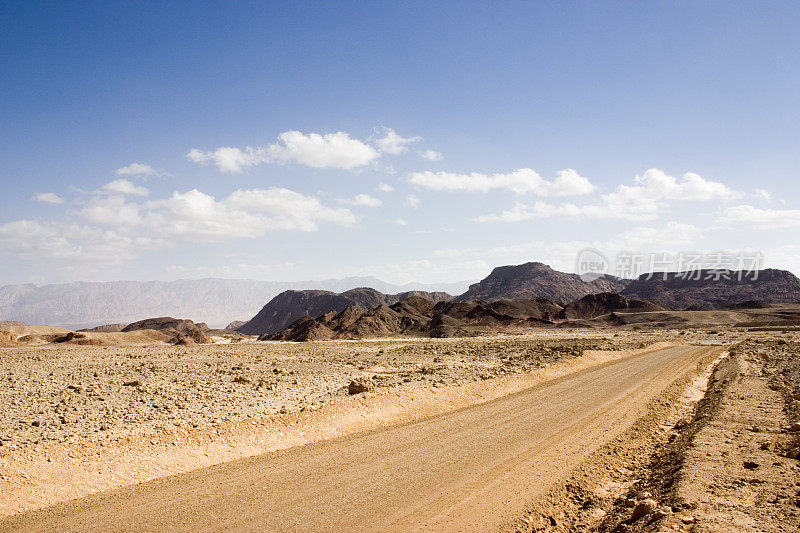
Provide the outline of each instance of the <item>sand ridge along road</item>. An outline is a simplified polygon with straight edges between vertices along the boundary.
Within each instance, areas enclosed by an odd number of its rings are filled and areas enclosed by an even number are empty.
[[[617,360],[574,373],[509,396],[417,422],[249,458],[84,498],[0,521],[0,531],[59,531],[164,530],[197,531],[234,530],[250,531],[421,530],[491,530],[519,515],[526,504],[563,478],[593,452],[620,435],[646,412],[648,402],[659,396],[675,380],[696,369],[698,362],[709,354],[722,352],[722,347],[678,346]]]

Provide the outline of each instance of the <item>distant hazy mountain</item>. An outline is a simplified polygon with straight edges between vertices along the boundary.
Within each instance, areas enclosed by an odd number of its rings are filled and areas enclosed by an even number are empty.
[[[385,294],[372,288],[362,287],[340,293],[318,290],[286,290],[271,300],[250,321],[238,328],[239,332],[252,335],[271,334],[282,330],[303,316],[316,317],[331,312],[339,312],[353,305],[363,310],[369,310],[382,305],[391,305],[411,296],[420,296],[433,302],[448,301],[453,299],[452,295],[442,292],[409,291],[397,294]]]
[[[359,287],[368,286],[385,293],[398,293],[413,290],[442,291],[453,293],[463,292],[470,282],[394,285],[369,276],[313,281],[284,282],[226,279],[180,280],[169,282],[149,281],[80,282],[39,286],[31,284],[0,286],[0,320],[19,320],[30,324],[59,326],[74,329],[114,323],[128,323],[156,316],[173,316],[207,323],[212,327],[223,327],[234,320],[246,320],[254,316],[265,304],[278,294],[289,289],[316,289],[340,292]]]
[[[470,286],[469,290],[456,298],[457,301],[476,300],[495,300],[503,298],[518,301],[540,298],[546,298],[560,304],[565,305],[589,294],[621,291],[629,281],[610,276],[605,276],[586,283],[578,274],[559,272],[540,262],[531,262],[518,265],[497,267],[483,280]]]

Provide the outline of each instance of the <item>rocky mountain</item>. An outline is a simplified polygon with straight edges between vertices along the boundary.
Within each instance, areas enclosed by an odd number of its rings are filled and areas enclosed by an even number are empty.
[[[332,311],[313,318],[307,315],[300,318],[281,331],[260,336],[259,340],[278,340],[303,341],[403,335],[441,337],[465,336],[495,332],[510,328],[521,328],[553,324],[550,318],[560,311],[561,307],[549,300],[539,299],[518,302],[507,300],[484,301],[436,302],[417,295],[413,295],[391,305],[381,304],[369,310],[352,305],[338,312]]]
[[[207,334],[209,330],[208,326],[204,323],[195,323],[191,320],[185,319],[177,319],[170,317],[160,317],[156,318],[151,318],[135,322],[124,327],[121,332],[127,332],[143,330],[156,330],[166,334],[169,338],[169,343],[182,345],[200,343],[209,343],[210,339]]]
[[[666,306],[654,301],[642,300],[626,297],[616,293],[599,293],[588,295],[565,306],[556,316],[560,319],[591,319],[606,316],[616,312],[626,312],[630,313],[639,312],[666,311],[671,310]]]
[[[783,270],[767,269],[755,272],[713,271],[705,270],[690,276],[683,273],[674,273],[650,275],[646,274],[633,281],[620,293],[625,296],[642,299],[650,299],[676,309],[714,309],[754,301],[769,303],[800,303],[800,279],[790,272]]]
[[[369,286],[386,293],[398,293],[413,290],[444,290],[456,293],[466,290],[469,282],[459,282],[432,286],[424,284],[393,285],[371,277],[357,277],[316,281],[283,282],[219,279],[179,280],[170,282],[148,281],[81,282],[38,286],[32,284],[0,286],[0,321],[23,321],[30,324],[62,326],[70,329],[89,328],[104,324],[133,322],[149,317],[166,315],[188,317],[207,322],[213,327],[223,327],[234,320],[244,320],[256,314],[266,302],[287,289],[316,289],[340,292],[358,287]]]
[[[589,294],[605,292],[620,292],[627,284],[629,280],[623,280],[609,275],[587,282],[576,274],[557,271],[542,263],[531,262],[519,265],[496,267],[487,278],[470,286],[469,290],[457,297],[455,301],[476,300],[492,300],[503,298],[520,301],[535,298],[546,298],[562,305],[572,302]]]
[[[395,294],[386,294],[371,288],[362,287],[339,293],[317,290],[286,290],[271,300],[249,321],[236,330],[242,333],[252,335],[271,334],[282,330],[303,316],[318,316],[333,312],[337,313],[351,306],[367,310],[383,305],[391,305],[411,296],[420,296],[435,302],[452,300],[452,296],[443,292],[434,292],[412,291]]]

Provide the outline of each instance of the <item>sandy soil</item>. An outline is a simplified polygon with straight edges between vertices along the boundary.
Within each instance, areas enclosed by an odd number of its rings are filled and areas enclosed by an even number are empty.
[[[798,527],[800,431],[790,430],[800,419],[800,332],[784,327],[709,327],[677,330],[640,329],[551,330],[520,336],[465,339],[388,339],[307,343],[250,343],[184,347],[160,345],[0,347],[0,402],[9,407],[0,413],[0,516],[235,459],[412,421],[495,399],[621,356],[658,341],[733,346],[731,355],[714,370],[713,360],[705,360],[691,373],[675,377],[668,387],[636,408],[642,410],[622,433],[583,458],[564,479],[540,495],[504,526],[509,531],[571,530],[630,531],[692,530],[719,531],[726,523],[753,530],[779,531]],[[366,382],[373,391],[350,397],[347,386],[353,380]],[[601,350],[620,350],[613,357]]]
[[[149,530],[300,530],[491,530],[515,515],[531,499],[545,492],[550,484],[564,476],[602,446],[622,435],[677,378],[693,375],[698,364],[714,358],[722,347],[679,346],[660,350],[648,350],[589,366],[491,401],[415,422],[255,457],[98,496],[1,522],[0,528],[118,530],[124,527]]]

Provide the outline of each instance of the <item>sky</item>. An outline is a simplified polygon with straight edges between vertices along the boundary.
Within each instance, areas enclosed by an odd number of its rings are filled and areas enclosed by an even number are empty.
[[[393,283],[436,283],[483,278],[495,266],[539,260],[563,271],[579,271],[582,250],[597,250],[613,274],[627,258],[645,258],[643,270],[699,256],[707,267],[726,261],[757,258],[760,266],[800,271],[800,182],[800,31],[800,2],[758,2],[26,2],[3,1],[0,10],[0,284],[221,277],[287,281],[371,275]]]

